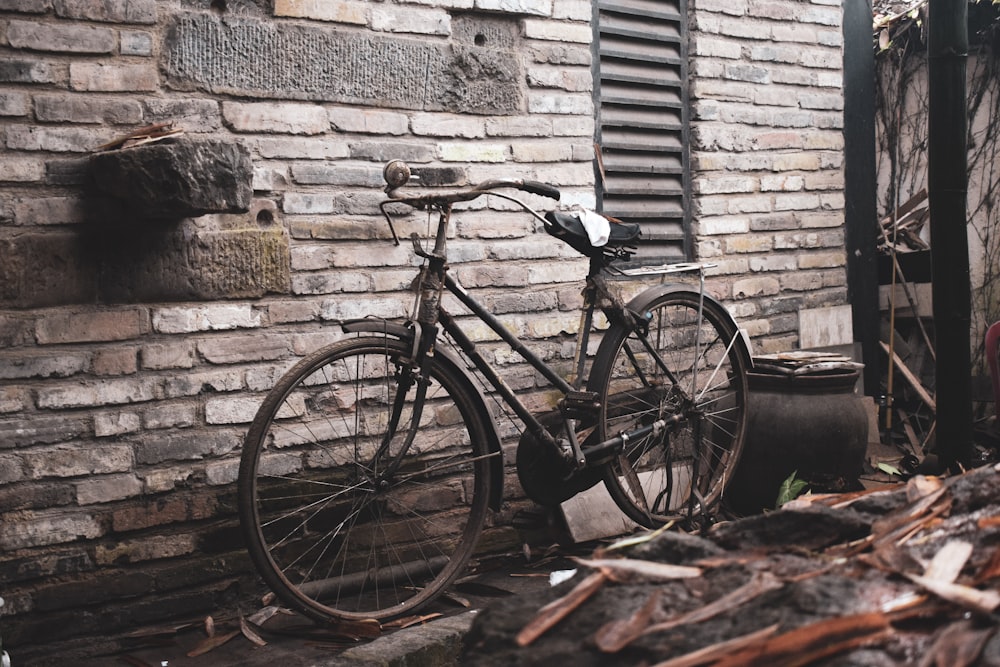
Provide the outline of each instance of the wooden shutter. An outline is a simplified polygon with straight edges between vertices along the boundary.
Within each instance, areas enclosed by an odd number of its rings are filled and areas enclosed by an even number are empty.
[[[689,260],[688,176],[687,142],[686,41],[686,0],[597,0],[598,56],[597,60],[598,140],[603,178],[598,183],[600,208],[606,214],[642,225],[644,240],[637,259],[648,263]]]

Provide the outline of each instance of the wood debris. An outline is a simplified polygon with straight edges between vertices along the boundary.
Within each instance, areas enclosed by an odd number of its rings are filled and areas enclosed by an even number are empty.
[[[135,130],[125,135],[116,138],[96,148],[96,152],[127,148],[143,145],[160,141],[183,134],[183,129],[173,127],[173,122],[163,122],[146,126]]]
[[[700,537],[671,531],[651,540],[632,540],[633,546],[613,550],[623,558],[608,557],[608,549],[578,564],[593,571],[569,592],[540,608],[515,637],[503,636],[489,606],[476,620],[465,660],[484,667],[506,664],[541,665],[571,650],[576,667],[610,664],[646,664],[658,667],[787,667],[824,664],[837,655],[836,665],[869,665],[873,655],[882,654],[887,665],[901,655],[921,656],[921,667],[974,665],[985,652],[1000,658],[996,610],[1000,608],[1000,537],[1000,466],[983,468],[948,478],[914,476],[907,484],[847,494],[823,494],[762,517],[785,529],[792,520],[825,532],[830,526],[816,520],[815,507],[865,518],[869,534],[829,544],[820,539],[791,542],[746,540],[750,546],[736,546],[733,537],[745,525],[747,531],[762,531],[760,521],[739,520],[722,524]],[[649,576],[661,567],[700,569],[701,576],[657,581]],[[513,619],[526,617],[526,600],[498,600],[496,605],[510,605]],[[512,653],[514,644],[531,652]]]

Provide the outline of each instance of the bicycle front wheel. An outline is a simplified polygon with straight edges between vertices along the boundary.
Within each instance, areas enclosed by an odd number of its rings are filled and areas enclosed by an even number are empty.
[[[619,454],[606,467],[604,482],[612,498],[627,516],[644,527],[657,527],[669,521],[706,516],[718,502],[742,450],[746,426],[748,355],[742,338],[727,311],[716,301],[701,298],[698,292],[678,291],[659,295],[640,314],[647,323],[636,332],[617,325],[608,331],[594,361],[589,388],[601,396],[600,430],[603,441],[664,419],[668,426],[658,433],[628,440]]]
[[[488,510],[491,458],[486,431],[464,378],[454,369],[427,357],[431,375],[425,384],[408,362],[411,346],[392,338],[366,337],[338,342],[301,360],[277,384],[266,397],[246,437],[239,475],[239,508],[241,524],[251,558],[264,580],[285,604],[315,619],[386,619],[406,614],[437,597],[462,571],[474,549]],[[425,399],[416,402],[419,385],[426,384]]]

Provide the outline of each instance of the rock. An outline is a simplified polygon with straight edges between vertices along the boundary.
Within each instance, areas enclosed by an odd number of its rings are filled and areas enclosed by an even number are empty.
[[[90,163],[91,176],[96,190],[122,202],[127,216],[144,220],[173,220],[213,213],[238,213],[249,211],[252,197],[252,165],[249,149],[242,144],[228,141],[184,137],[94,154]]]

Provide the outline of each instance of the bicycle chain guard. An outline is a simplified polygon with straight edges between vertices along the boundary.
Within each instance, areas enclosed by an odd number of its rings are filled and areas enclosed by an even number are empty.
[[[529,430],[525,430],[520,438],[516,453],[516,466],[519,480],[523,489],[529,498],[543,506],[555,506],[600,482],[603,477],[603,466],[585,468],[571,472],[566,461],[548,445],[534,436]],[[541,416],[538,421],[553,435],[558,436],[564,424],[563,417],[559,411],[551,411]]]

